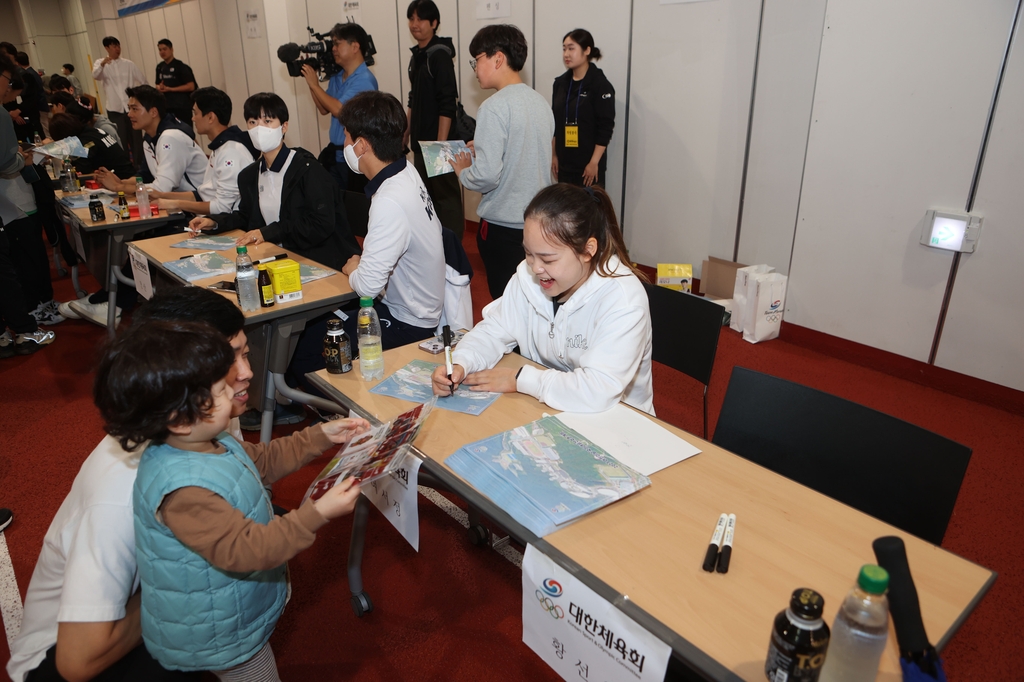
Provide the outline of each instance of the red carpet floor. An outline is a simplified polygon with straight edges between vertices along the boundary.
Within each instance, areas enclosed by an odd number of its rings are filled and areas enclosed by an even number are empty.
[[[420,501],[421,549],[418,556],[377,513],[372,511],[363,574],[376,611],[358,620],[350,609],[344,568],[351,527],[346,518],[321,530],[316,545],[290,562],[294,594],[272,641],[284,680],[554,680],[558,678],[521,642],[520,571],[493,551],[470,546],[460,525],[424,499]],[[1000,573],[993,588],[944,652],[950,680],[1024,680],[1024,573],[1021,562],[1024,545],[1024,417],[972,402],[778,340],[756,345],[747,344],[726,328],[722,333],[710,395],[712,432],[733,365],[764,371],[845,397],[920,425],[972,447],[974,452],[943,547]],[[0,360],[0,505],[14,509],[16,521],[4,532],[23,596],[48,523],[70,486],[80,463],[102,436],[100,421],[91,402],[91,367],[104,331],[83,321],[69,321],[55,327],[57,342],[36,355]],[[698,434],[701,429],[701,386],[689,378],[661,366],[655,368],[656,409],[661,418]],[[322,466],[322,459],[277,484],[276,501],[287,508],[296,505],[310,480]],[[486,288],[472,232],[464,240],[478,273],[472,285],[477,312],[486,300]],[[60,301],[72,297],[69,279],[54,281]],[[0,661],[8,658],[6,641],[0,636]],[[95,291],[95,281],[82,278]]]

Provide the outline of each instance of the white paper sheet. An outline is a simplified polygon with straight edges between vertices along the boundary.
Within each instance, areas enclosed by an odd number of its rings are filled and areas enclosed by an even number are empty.
[[[605,450],[619,461],[647,476],[701,452],[698,448],[673,434],[650,419],[622,404],[618,404],[610,410],[600,413],[578,413],[564,412],[556,415],[558,419]]]

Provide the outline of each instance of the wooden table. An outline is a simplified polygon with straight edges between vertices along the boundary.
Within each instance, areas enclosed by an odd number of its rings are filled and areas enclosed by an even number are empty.
[[[652,475],[652,485],[539,540],[445,466],[444,459],[462,446],[557,412],[523,394],[506,394],[478,417],[435,409],[415,441],[415,448],[424,458],[424,467],[522,542],[532,543],[673,648],[672,671],[681,663],[701,679],[764,681],[763,668],[773,619],[788,603],[792,590],[809,586],[825,596],[825,620],[831,624],[861,565],[875,562],[871,542],[879,536],[894,535],[904,538],[928,636],[942,649],[993,583],[996,574],[669,425],[661,425],[702,450],[701,454]],[[317,386],[361,415],[385,421],[410,408],[411,403],[368,392],[377,382],[367,383],[354,371],[340,376],[322,372],[312,375]],[[727,575],[706,573],[700,568],[711,533],[721,511],[737,514],[737,529],[731,566]],[[385,352],[385,366],[389,374],[414,359],[439,360],[413,345]],[[887,682],[902,680],[892,628],[878,678]],[[529,362],[518,355],[506,355],[498,365],[513,368]]]
[[[108,206],[104,207],[105,221],[93,223],[88,207],[73,209],[62,203],[59,199],[65,196],[81,196],[89,194],[83,191],[67,195],[60,191],[56,205],[59,214],[71,226],[74,244],[77,252],[87,264],[91,273],[104,285],[108,293],[107,331],[110,337],[114,337],[116,323],[116,294],[119,280],[134,284],[119,271],[126,255],[125,242],[140,232],[159,227],[184,218],[183,214],[169,214],[165,211],[157,211],[149,218],[133,218],[122,221]],[[134,197],[129,197],[129,203],[136,203]],[[105,250],[99,246],[105,242]],[[75,281],[76,292],[79,287]]]
[[[254,377],[249,389],[258,399],[259,408],[263,414],[261,429],[261,441],[269,442],[272,428],[275,403],[275,391],[306,404],[318,405],[318,398],[287,388],[283,376],[294,352],[298,337],[309,321],[333,310],[343,303],[356,298],[346,275],[339,273],[302,285],[303,298],[250,312],[244,312]],[[185,282],[162,264],[198,253],[204,253],[203,249],[184,249],[171,247],[189,237],[187,233],[182,233],[133,242],[133,246],[144,255],[155,270],[174,283],[203,287],[225,279],[234,279],[229,275],[219,275],[191,282]],[[298,262],[326,267],[272,243],[265,242],[257,246],[247,245],[247,251],[253,260],[284,253]],[[237,298],[235,292],[215,290],[226,297],[237,305]],[[242,231],[225,233],[230,236],[242,236]],[[234,251],[222,253],[234,255]]]

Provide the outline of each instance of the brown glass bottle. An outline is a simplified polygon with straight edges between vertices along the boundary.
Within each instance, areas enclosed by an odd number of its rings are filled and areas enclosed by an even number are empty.
[[[324,339],[323,346],[323,355],[327,371],[333,374],[347,373],[352,370],[352,359],[350,339],[343,328],[341,320],[332,319],[327,321],[327,334]]]
[[[258,287],[260,295],[260,301],[261,307],[271,307],[275,305],[275,299],[272,285],[267,267],[261,264],[258,268]]]

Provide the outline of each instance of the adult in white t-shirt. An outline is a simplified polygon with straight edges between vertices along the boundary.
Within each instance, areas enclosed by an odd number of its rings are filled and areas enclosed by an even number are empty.
[[[426,339],[434,335],[442,313],[445,279],[445,259],[440,222],[428,193],[418,173],[402,154],[404,132],[407,122],[404,109],[393,95],[377,91],[367,91],[354,96],[342,110],[341,121],[345,128],[344,156],[351,171],[367,176],[366,194],[371,197],[368,227],[361,256],[352,256],[342,270],[349,278],[350,285],[361,297],[382,298],[375,305],[381,318],[390,320],[390,324],[382,323],[382,346],[387,349]],[[349,316],[354,333],[355,316]]]
[[[136,564],[132,496],[138,462],[144,446],[129,454],[115,439],[107,435],[87,457],[45,535],[43,545],[28,588],[20,633],[12,643],[7,671],[14,682],[36,679],[52,680],[57,672],[66,680],[88,680],[104,672],[103,680],[151,681],[196,679],[190,674],[164,671],[149,655],[141,640],[139,577]],[[159,294],[136,311],[133,324],[145,324],[149,319],[203,321],[225,334],[236,354],[231,376],[234,393],[233,414],[244,413],[252,372],[249,365],[247,339],[243,330],[244,316],[232,300],[209,290],[193,287],[175,287]],[[229,430],[236,439],[243,440],[235,418]]]
[[[130,149],[133,155],[133,161],[138,167],[143,157],[143,152],[141,135],[133,132],[127,116],[128,100],[125,89],[148,83],[139,68],[134,62],[121,57],[121,44],[115,36],[107,36],[101,41],[108,57],[95,60],[91,77],[103,84],[103,107],[111,121],[117,126],[119,136],[126,150]]]

